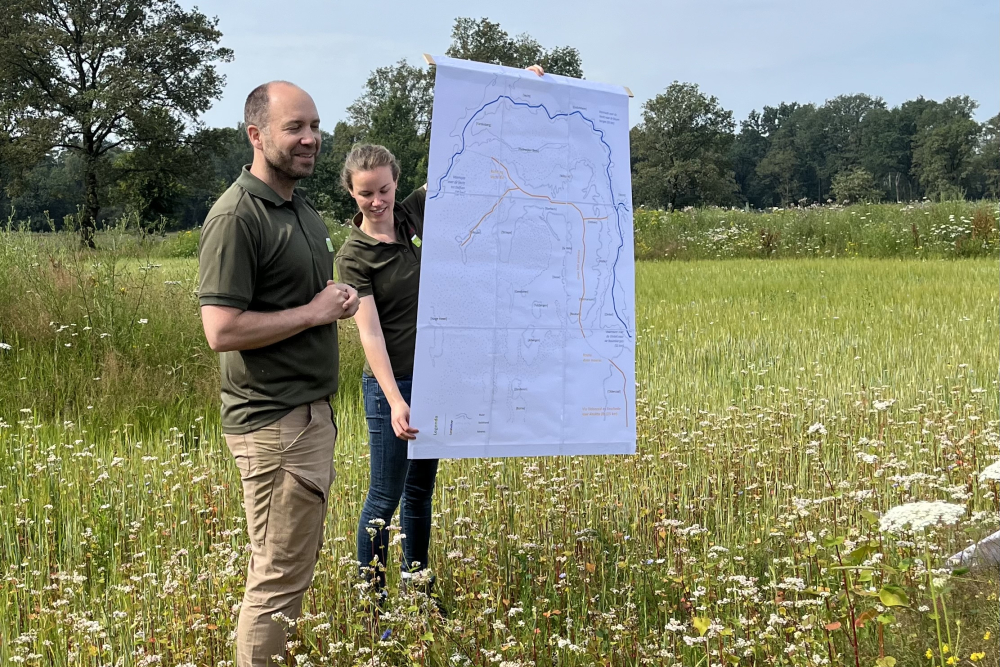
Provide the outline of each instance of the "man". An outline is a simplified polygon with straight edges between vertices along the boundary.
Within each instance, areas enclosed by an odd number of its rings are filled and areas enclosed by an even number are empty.
[[[333,455],[337,432],[329,400],[337,389],[339,361],[336,320],[353,317],[359,304],[355,289],[332,281],[333,248],[322,220],[313,206],[294,189],[297,181],[312,174],[320,148],[319,116],[311,96],[293,84],[277,81],[257,87],[248,97],[244,108],[247,133],[254,150],[253,162],[213,206],[203,227],[199,249],[200,301],[204,332],[211,348],[220,353],[222,384],[222,429],[241,474],[251,551],[246,588],[237,628],[237,664],[242,667],[284,664],[285,626],[271,615],[298,618],[304,593],[311,583],[321,545],[329,491],[334,476]]]

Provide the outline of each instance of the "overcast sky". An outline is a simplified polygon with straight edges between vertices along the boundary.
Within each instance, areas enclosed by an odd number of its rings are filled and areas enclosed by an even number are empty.
[[[272,79],[288,79],[312,93],[328,131],[346,115],[346,108],[360,93],[371,70],[403,59],[422,65],[422,53],[442,54],[448,46],[455,17],[490,18],[512,35],[527,32],[547,48],[569,45],[579,49],[586,79],[629,86],[635,95],[630,112],[632,125],[640,119],[642,102],[663,91],[674,80],[696,83],[742,121],[751,110],[782,102],[821,103],[840,94],[861,93],[882,97],[890,107],[921,95],[936,100],[966,94],[979,102],[978,120],[994,116],[1000,106],[1000,4],[995,0],[839,0],[833,3],[799,0],[582,0],[570,1],[522,0],[488,3],[451,0],[344,2],[324,0],[204,0],[196,4],[203,13],[218,17],[224,45],[235,51],[234,61],[221,67],[228,80],[223,96],[202,118],[209,126],[234,126],[242,117],[242,103],[253,86]],[[180,0],[188,8],[196,3]]]

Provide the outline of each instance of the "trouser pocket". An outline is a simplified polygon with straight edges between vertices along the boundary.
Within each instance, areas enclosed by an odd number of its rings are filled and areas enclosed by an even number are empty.
[[[265,539],[263,547],[265,555],[275,568],[284,563],[303,562],[314,563],[322,537],[326,505],[323,494],[310,482],[281,468],[276,474],[272,492]]]
[[[308,489],[319,494],[321,500],[326,500],[335,475],[333,462],[337,431],[332,419],[332,410],[326,401],[318,401],[303,407],[308,410],[304,415],[296,414],[296,419],[281,420],[279,424],[281,432],[281,467],[293,474]]]
[[[309,492],[318,497],[321,501],[325,500],[325,493],[317,487],[314,483],[305,478],[293,473],[289,473],[293,478],[297,482]]]

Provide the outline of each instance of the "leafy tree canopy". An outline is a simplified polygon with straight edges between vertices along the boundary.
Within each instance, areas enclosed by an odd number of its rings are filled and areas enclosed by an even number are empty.
[[[716,97],[703,94],[695,84],[674,82],[664,92],[643,104],[642,120],[631,132],[634,198],[638,203],[650,206],[675,207],[695,204],[707,200],[728,203],[735,200],[735,182],[728,153],[733,140],[734,123],[731,112],[722,109]]]
[[[8,0],[0,5],[0,77],[4,82],[2,116],[7,119],[10,144],[23,145],[20,156],[30,155],[36,146],[74,151],[83,155],[84,206],[81,227],[84,241],[92,244],[92,234],[105,197],[99,181],[100,165],[117,148],[136,148],[150,145],[168,135],[180,142],[178,128],[195,121],[221,93],[224,79],[215,69],[215,63],[231,60],[232,52],[217,45],[221,37],[216,21],[195,10],[186,11],[175,0]]]

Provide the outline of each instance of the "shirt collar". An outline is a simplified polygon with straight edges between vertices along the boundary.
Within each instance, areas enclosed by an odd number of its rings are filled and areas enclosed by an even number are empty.
[[[370,236],[361,229],[362,214],[359,210],[354,216],[351,221],[351,235],[357,240],[368,245],[374,246],[385,243]],[[400,235],[400,228],[403,224],[398,202],[394,205],[394,226],[398,239]]]
[[[290,203],[285,200],[263,181],[251,173],[249,169],[250,165],[245,165],[236,181],[240,186],[252,195],[258,198],[268,201],[276,206],[280,206]]]

